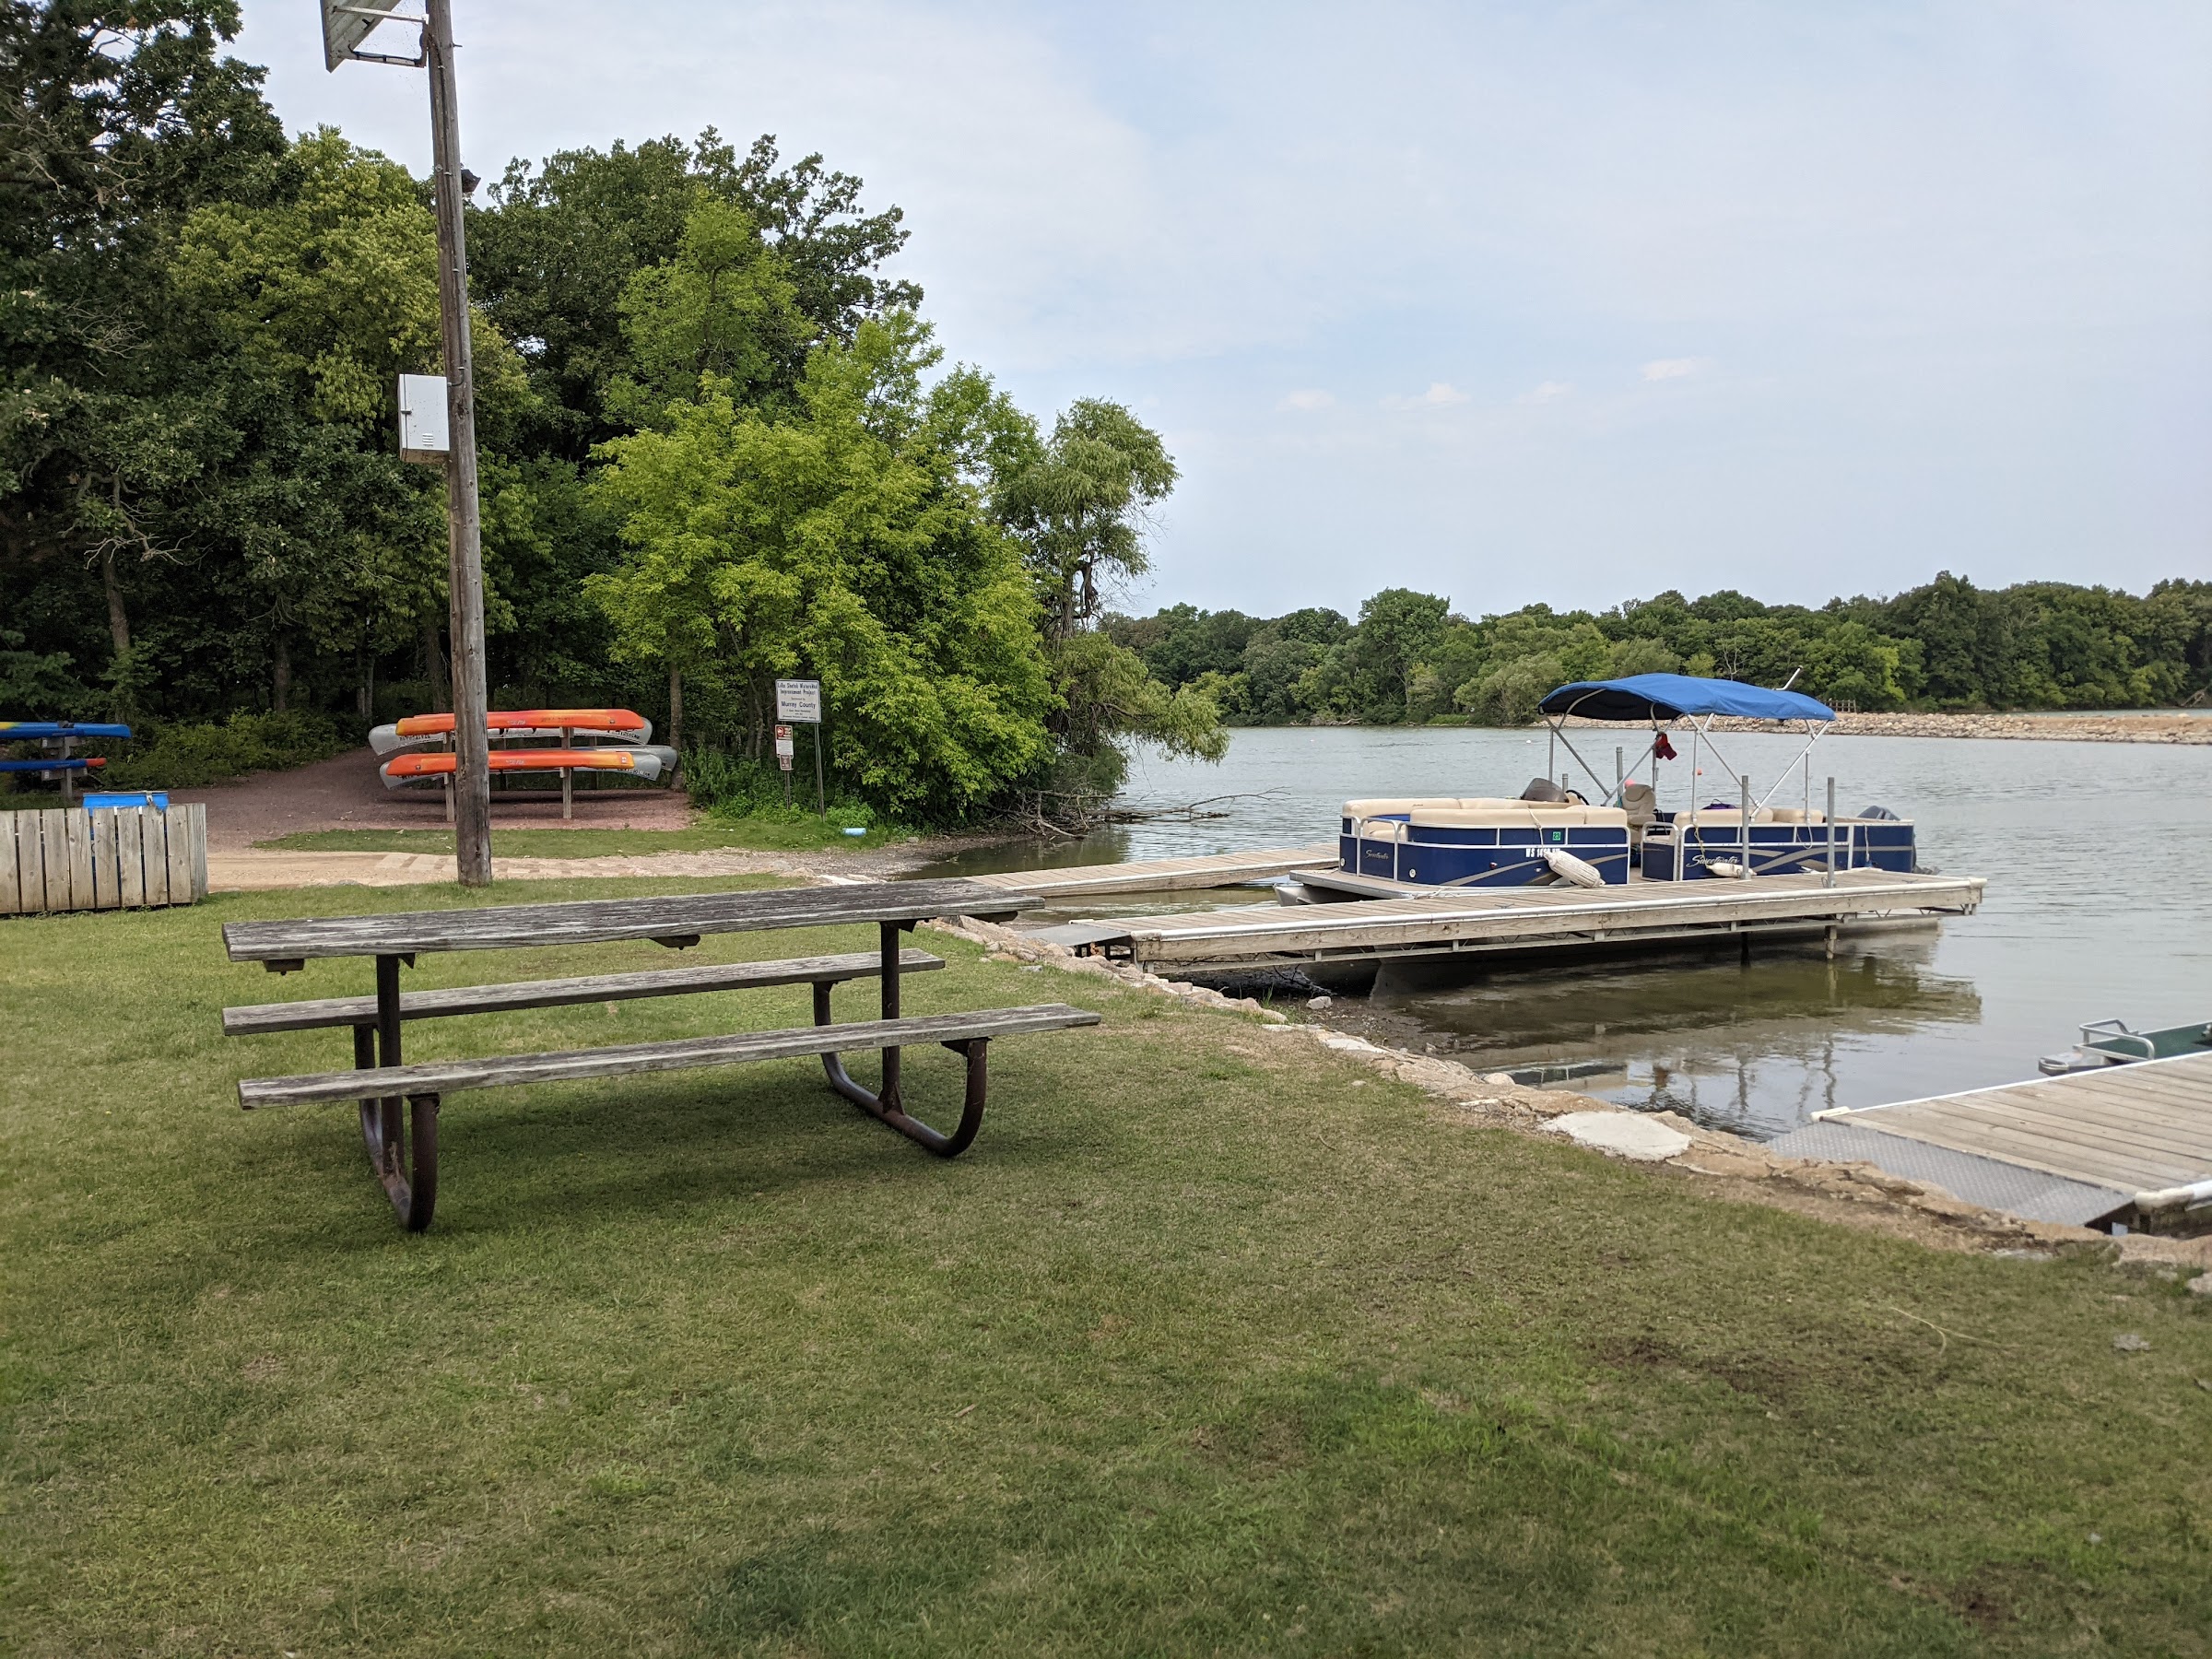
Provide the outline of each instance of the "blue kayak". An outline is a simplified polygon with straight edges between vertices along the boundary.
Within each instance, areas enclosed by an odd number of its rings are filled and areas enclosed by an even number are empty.
[[[128,724],[64,722],[20,722],[0,721],[0,742],[42,739],[89,737],[129,738],[133,734]]]

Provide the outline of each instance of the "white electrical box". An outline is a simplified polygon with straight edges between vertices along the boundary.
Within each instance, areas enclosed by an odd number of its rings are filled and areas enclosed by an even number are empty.
[[[398,378],[398,400],[401,457],[404,461],[442,465],[449,459],[451,447],[448,382],[445,376],[401,374]]]

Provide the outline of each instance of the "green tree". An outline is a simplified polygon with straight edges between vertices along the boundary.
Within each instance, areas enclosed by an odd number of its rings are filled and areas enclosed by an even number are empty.
[[[767,248],[749,218],[739,208],[711,197],[690,211],[676,257],[637,272],[626,286],[620,303],[629,363],[610,380],[605,400],[609,412],[634,426],[651,425],[674,403],[697,401],[710,382],[742,405],[770,406],[782,389],[795,384],[810,333],[781,262]]]
[[[165,617],[202,597],[206,585],[184,580],[179,498],[206,466],[205,444],[220,440],[201,399],[176,383],[192,363],[178,340],[163,271],[181,220],[200,204],[265,194],[283,134],[256,91],[262,72],[219,53],[239,25],[229,0],[148,0],[148,4],[42,6],[18,2],[0,11],[0,337],[6,366],[0,384],[0,608],[49,668],[41,681],[82,699],[100,677],[126,705],[153,682],[144,631],[134,633],[134,616]]]
[[[773,678],[800,673],[823,681],[830,757],[838,775],[886,813],[917,823],[956,822],[994,803],[1049,762],[1052,689],[1019,546],[991,520],[969,460],[988,441],[973,429],[980,399],[971,372],[957,371],[926,395],[918,391],[921,373],[938,360],[924,326],[903,313],[861,325],[851,346],[830,341],[811,355],[792,417],[773,422],[714,385],[701,401],[672,406],[665,427],[609,441],[595,491],[620,521],[629,558],[586,583],[614,625],[618,657],[712,665],[746,691],[748,718],[737,736],[746,754],[760,756],[771,720]]]
[[[1416,670],[1426,660],[1444,629],[1449,613],[1449,600],[1406,589],[1383,589],[1363,603],[1349,651],[1353,694],[1362,718],[1391,724],[1406,717]]]
[[[1048,637],[1056,644],[1096,621],[1102,589],[1143,576],[1150,567],[1144,542],[1147,513],[1170,494],[1179,475],[1159,437],[1120,404],[1086,398],[1071,405],[1058,418],[1050,440],[1025,460],[1013,455],[994,488],[995,508],[1006,526],[1022,539],[1046,615]]]

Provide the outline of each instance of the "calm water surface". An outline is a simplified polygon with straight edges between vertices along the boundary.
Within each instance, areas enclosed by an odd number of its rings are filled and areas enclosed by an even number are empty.
[[[1843,811],[1880,803],[1916,821],[1922,864],[1989,878],[1983,909],[1934,927],[1849,936],[1833,963],[1818,947],[1763,947],[1747,967],[1733,954],[1653,956],[1542,968],[1504,968],[1428,985],[1386,973],[1371,998],[1337,998],[1331,1021],[1485,1067],[1547,1061],[1607,1061],[1616,1069],[1577,1086],[1628,1105],[1679,1111],[1702,1122],[1767,1137],[1829,1106],[1862,1106],[2031,1077],[2037,1055],[2069,1044],[2080,1021],[2116,1014],[2133,1024],[2172,1024],[2212,1015],[2212,747],[1830,736],[1813,752],[1816,805],[1831,772]],[[1332,840],[1341,801],[1359,795],[1513,794],[1547,767],[1547,738],[1516,731],[1281,728],[1240,730],[1219,767],[1144,758],[1132,769],[1129,804],[1169,808],[1213,796],[1225,818],[1145,823],[1061,846],[995,849],[947,865],[944,873],[1200,854]],[[1803,744],[1777,735],[1727,735],[1723,752],[1763,793]],[[1221,894],[1098,899],[1065,914],[1107,915],[1252,901]],[[1688,745],[1681,760],[1658,767],[1662,806],[1685,805]],[[1611,781],[1613,734],[1576,732],[1576,745]],[[1710,800],[1731,794],[1725,766],[1710,762],[1701,792]],[[1801,803],[1794,782],[1775,802]]]

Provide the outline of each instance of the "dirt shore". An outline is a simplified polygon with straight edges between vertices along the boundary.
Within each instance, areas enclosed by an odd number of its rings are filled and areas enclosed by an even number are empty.
[[[1829,730],[1832,735],[2203,745],[2212,744],[2212,716],[2161,712],[2138,714],[1854,712],[1840,713]],[[1713,721],[1712,731],[1757,731],[1771,729],[1771,723],[1724,717]],[[1570,718],[1564,724],[1572,727],[1602,727],[1614,724]]]

